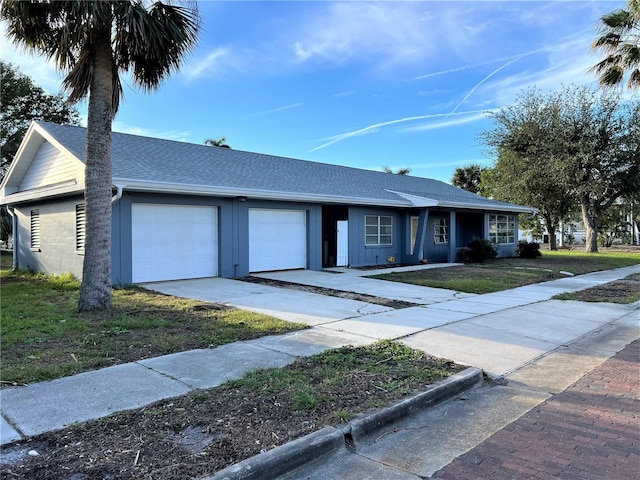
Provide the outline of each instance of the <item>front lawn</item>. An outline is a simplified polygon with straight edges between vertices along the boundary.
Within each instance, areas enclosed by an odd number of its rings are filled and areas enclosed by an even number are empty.
[[[85,371],[191,349],[204,348],[301,329],[306,327],[252,312],[159,294],[139,288],[113,290],[113,309],[106,312],[83,314],[77,312],[79,282],[71,276],[54,276],[36,275],[4,269],[1,274],[1,325],[0,346],[2,358],[1,380],[3,386],[36,382],[71,375]]]
[[[481,264],[467,264],[463,266],[429,269],[405,272],[397,272],[371,277],[424,286],[448,289],[463,292],[481,294],[494,292],[565,277],[568,273],[576,275],[640,264],[640,250],[636,252],[612,252],[589,254],[583,252],[562,250],[564,251],[544,251],[541,258],[533,259],[510,258],[489,260]]]
[[[465,368],[444,359],[435,358],[396,342],[382,341],[369,346],[340,348],[309,357],[301,357],[287,367],[255,370],[215,388],[197,390],[180,397],[164,400],[137,409],[115,413],[105,418],[73,425],[58,431],[44,433],[7,448],[6,455],[16,460],[2,467],[10,479],[61,478],[175,479],[202,478],[237,462],[284,444],[328,425],[341,425],[358,416],[379,410],[458,372]],[[37,457],[26,453],[37,450]]]

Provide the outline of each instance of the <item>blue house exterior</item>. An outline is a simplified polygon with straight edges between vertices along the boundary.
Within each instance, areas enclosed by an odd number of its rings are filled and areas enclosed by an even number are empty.
[[[238,278],[260,271],[302,268],[316,270],[333,266],[357,267],[403,263],[454,262],[460,249],[475,237],[487,238],[495,243],[501,256],[513,256],[517,245],[518,214],[535,212],[532,208],[486,199],[436,180],[371,171],[215,147],[117,133],[113,133],[112,268],[114,285],[214,276]],[[14,263],[17,268],[56,273],[71,272],[81,279],[84,242],[84,158],[86,129],[35,121],[30,127],[12,165],[0,187],[0,203],[7,205],[14,221]]]

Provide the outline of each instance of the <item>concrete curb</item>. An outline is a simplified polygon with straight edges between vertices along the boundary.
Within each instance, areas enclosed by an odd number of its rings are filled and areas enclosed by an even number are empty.
[[[361,440],[375,433],[379,433],[382,429],[403,418],[412,414],[416,411],[426,409],[474,387],[482,383],[484,379],[482,370],[477,368],[467,368],[467,369],[443,380],[431,386],[429,390],[418,393],[401,401],[396,404],[364,417],[353,420],[342,429],[346,435],[350,434],[354,442]]]
[[[230,466],[210,476],[205,477],[200,480],[263,480],[274,479],[324,455],[332,453],[342,448],[352,449],[358,441],[417,411],[428,408],[453,397],[458,394],[482,384],[484,379],[482,369],[468,368],[433,385],[427,391],[416,394],[378,412],[353,420],[342,428],[327,427],[266,452],[262,453]]]

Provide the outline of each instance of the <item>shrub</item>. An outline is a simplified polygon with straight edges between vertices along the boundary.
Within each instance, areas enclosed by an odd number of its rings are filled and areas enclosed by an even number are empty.
[[[536,242],[529,242],[525,240],[521,240],[518,244],[517,249],[517,256],[521,258],[533,259],[538,257],[542,255],[540,251],[540,244]]]
[[[493,244],[487,239],[476,238],[469,243],[459,254],[459,261],[466,263],[480,263],[486,260],[496,258],[497,254],[497,251]]]

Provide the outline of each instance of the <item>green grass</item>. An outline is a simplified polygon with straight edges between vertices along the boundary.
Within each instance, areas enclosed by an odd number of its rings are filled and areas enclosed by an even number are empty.
[[[544,251],[541,258],[533,259],[510,258],[490,260],[480,264],[469,264],[462,266],[404,272],[396,272],[372,277],[381,279],[431,287],[441,288],[463,292],[480,294],[496,292],[521,286],[565,277],[567,272],[576,275],[640,264],[640,252],[611,252],[592,254],[574,251]]]
[[[221,387],[228,390],[237,389],[284,396],[284,401],[296,412],[308,413],[325,406],[331,397],[339,396],[341,386],[352,394],[354,390],[353,383],[359,376],[365,376],[369,379],[374,379],[374,387],[383,391],[396,393],[401,396],[411,392],[415,383],[430,384],[451,375],[451,361],[427,357],[423,352],[394,341],[385,340],[366,347],[348,346],[331,350],[306,358],[300,359],[293,364],[283,368],[273,368],[259,369],[249,372],[239,379],[227,381]],[[332,414],[340,421],[347,422],[354,416],[348,409],[342,408]]]
[[[118,289],[113,291],[113,308],[108,311],[85,314],[77,313],[79,282],[70,275],[58,276],[35,275],[3,269],[0,275],[1,328],[0,345],[2,368],[0,374],[2,385],[23,384],[63,377],[85,371],[190,349],[203,348],[306,328],[306,326],[283,321],[269,316],[222,306],[213,306],[199,302],[155,293],[139,288]]]

